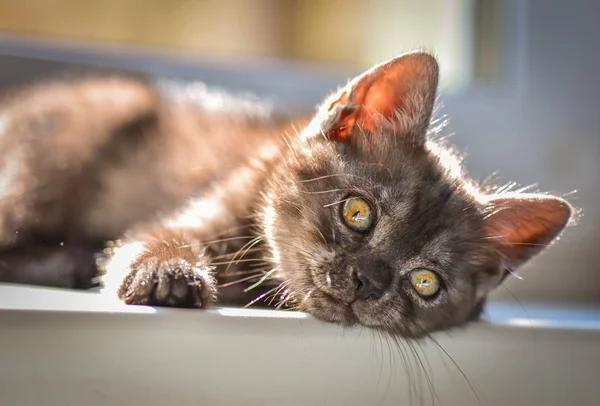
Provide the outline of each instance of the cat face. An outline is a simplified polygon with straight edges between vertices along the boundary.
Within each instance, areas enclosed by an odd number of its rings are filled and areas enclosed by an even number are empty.
[[[378,66],[355,79],[325,102],[313,121],[284,155],[283,161],[272,177],[265,204],[264,225],[279,274],[301,308],[321,319],[346,325],[358,324],[407,337],[418,337],[434,331],[460,325],[478,316],[486,296],[507,274],[552,241],[565,225],[572,214],[569,205],[561,199],[535,195],[481,196],[463,177],[458,163],[446,149],[426,139],[425,134],[431,115],[437,84],[437,65],[433,57],[425,53],[411,53]]]

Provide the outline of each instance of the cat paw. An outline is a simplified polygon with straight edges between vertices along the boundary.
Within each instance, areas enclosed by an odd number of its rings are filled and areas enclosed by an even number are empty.
[[[141,305],[202,308],[211,307],[216,301],[216,280],[210,275],[211,268],[198,263],[194,264],[190,261],[183,258],[171,258],[157,257],[150,255],[143,255],[130,265],[129,273],[122,282],[118,292],[119,298],[128,304]]]

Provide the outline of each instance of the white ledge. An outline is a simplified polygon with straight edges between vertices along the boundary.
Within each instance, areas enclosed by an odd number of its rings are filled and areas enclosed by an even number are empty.
[[[437,398],[434,404],[453,405],[478,405],[477,399],[453,362],[431,339],[416,343],[400,342],[399,346],[365,329],[345,329],[321,322],[303,313],[270,310],[221,308],[206,311],[128,306],[101,294],[0,284],[0,405],[114,405],[121,404],[234,405],[259,404],[312,405],[433,404],[424,368],[432,381]],[[462,369],[484,405],[597,405],[598,367],[600,363],[600,308],[578,306],[563,307],[527,304],[493,303],[486,309],[486,320],[461,329],[434,335],[435,339]]]

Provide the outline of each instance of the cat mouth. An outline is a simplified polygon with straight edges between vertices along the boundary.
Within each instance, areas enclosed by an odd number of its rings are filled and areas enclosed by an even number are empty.
[[[349,306],[352,312],[358,323],[366,327],[380,327],[379,317],[381,313],[377,308],[376,301],[374,300],[354,300]]]
[[[355,298],[351,300],[347,301],[342,300],[331,295],[326,292],[321,291],[323,295],[331,305],[344,310],[344,316],[347,322],[351,322],[351,324],[359,324],[366,327],[381,327],[380,316],[380,302],[377,300],[362,300]]]
[[[308,311],[314,316],[324,321],[350,326],[358,324],[367,327],[380,327],[376,316],[379,300],[360,300],[350,291],[345,292],[341,291],[326,289],[318,285],[315,280],[315,276],[311,275],[313,278],[313,284],[314,288],[310,295],[310,299],[305,304]]]
[[[315,290],[311,296],[311,300],[307,303],[307,307],[310,313],[316,317],[324,321],[336,323],[348,326],[354,325],[359,322],[352,308],[350,303],[346,303],[328,293],[321,290]]]

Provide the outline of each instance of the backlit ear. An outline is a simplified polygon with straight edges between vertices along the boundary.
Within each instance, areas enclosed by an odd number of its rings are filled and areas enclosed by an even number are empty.
[[[505,259],[505,265],[511,270],[516,268],[547,247],[561,232],[570,220],[573,211],[569,203],[560,198],[542,195],[530,194],[516,194],[512,195],[506,194],[491,199],[488,203],[488,213],[485,219],[485,230],[488,236]]]
[[[438,83],[438,64],[433,56],[424,52],[413,52],[395,58],[374,67],[354,79],[345,87],[326,101],[322,108],[326,110],[326,121],[320,128],[331,140],[348,142],[355,127],[376,134],[381,126],[388,125],[395,129],[394,133],[407,137],[420,144],[424,143],[426,130],[432,114]]]

